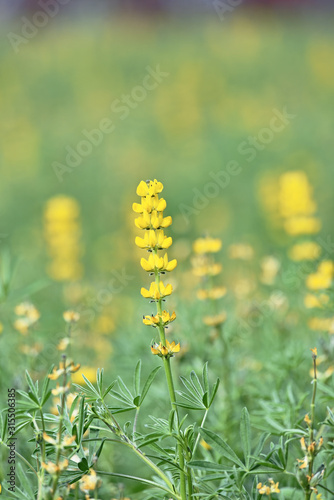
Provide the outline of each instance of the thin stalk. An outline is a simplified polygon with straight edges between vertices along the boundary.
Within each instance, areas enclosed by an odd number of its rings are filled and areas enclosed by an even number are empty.
[[[171,404],[172,408],[175,412],[177,419],[177,427],[180,436],[178,406],[177,408],[176,401],[175,392],[172,373],[170,363],[170,359],[166,357],[163,357],[163,361],[165,372]],[[177,445],[177,449],[179,461],[180,471],[180,491],[182,500],[187,500],[187,492],[185,472],[184,470],[185,464],[184,456],[182,446],[178,440]],[[161,323],[158,327],[159,334],[161,343],[165,346],[166,344],[165,330]],[[160,288],[160,275],[159,271],[155,268],[155,282],[159,291]],[[162,312],[162,303],[161,305],[162,298],[156,301],[158,314],[161,318]],[[154,250],[154,254],[157,255],[157,250]]]
[[[317,367],[316,362],[317,356],[313,353],[313,368],[314,372],[313,381],[313,390],[311,404],[311,416],[309,426],[309,446],[314,442],[314,432],[315,410],[315,404],[317,388]],[[310,458],[308,466],[308,475],[311,479],[313,475],[314,456],[313,452],[310,453]],[[305,492],[305,500],[311,500],[312,491],[308,484],[308,488]]]
[[[192,454],[194,457],[200,438],[200,432],[198,432],[198,433],[193,450]],[[203,428],[205,422],[208,414],[209,409],[207,408],[205,411],[202,421],[200,425],[200,429]]]
[[[64,369],[63,387],[63,391],[61,399],[60,413],[59,418],[58,439],[57,446],[56,461],[56,465],[59,466],[60,457],[61,453],[62,431],[63,425],[64,411],[66,399],[66,385],[67,381],[66,362],[66,356],[63,354],[62,358]],[[56,493],[57,486],[59,481],[60,471],[58,470],[53,482],[52,490],[53,498]]]

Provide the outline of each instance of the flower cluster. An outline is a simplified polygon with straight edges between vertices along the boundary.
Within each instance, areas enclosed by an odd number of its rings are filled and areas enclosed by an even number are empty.
[[[40,313],[39,312],[34,305],[29,302],[25,302],[16,306],[15,313],[18,317],[14,323],[14,328],[18,331],[23,335],[26,335],[31,327],[37,322],[40,317]]]
[[[307,276],[306,285],[309,291],[306,295],[304,299],[305,306],[309,309],[315,309],[322,310],[329,307],[330,297],[329,290],[332,286],[334,275],[334,263],[329,260],[322,260],[315,271]],[[309,326],[312,330],[325,331],[330,333],[334,333],[334,317],[312,317],[309,321]]]
[[[210,300],[213,307],[213,315],[203,317],[203,322],[207,325],[213,327],[218,327],[226,321],[226,313],[218,310],[217,305],[218,300],[225,296],[226,292],[226,288],[222,286],[216,285],[213,282],[214,277],[220,274],[222,270],[222,265],[214,260],[213,254],[219,252],[222,246],[222,241],[218,238],[207,237],[196,239],[193,245],[193,248],[195,255],[192,260],[193,270],[194,275],[201,278],[201,287],[197,293],[198,300]]]
[[[276,483],[271,479],[269,479],[269,485],[262,484],[261,482],[257,484],[257,490],[258,488],[260,494],[270,496],[272,492],[273,493],[280,493],[279,484],[277,481]]]
[[[44,213],[44,232],[49,254],[51,258],[51,262],[48,267],[48,273],[54,280],[61,281],[75,280],[81,277],[83,270],[80,260],[82,252],[82,247],[80,241],[81,230],[79,217],[80,213],[79,205],[75,199],[65,196],[60,195],[49,199],[46,205]]]
[[[307,433],[300,440],[301,449],[304,455],[303,459],[297,459],[298,467],[298,472],[297,477],[300,484],[303,488],[307,495],[313,492],[318,493],[316,488],[323,478],[325,470],[325,466],[322,464],[318,470],[314,474],[313,469],[315,460],[323,445],[324,441],[322,436],[316,436],[316,432],[314,429],[314,410],[317,381],[317,359],[318,357],[317,348],[311,349],[313,362],[313,394],[311,408],[311,418],[308,413],[305,416],[304,421],[307,427]]]
[[[284,227],[286,232],[293,236],[309,235],[318,233],[321,228],[321,222],[315,215],[317,210],[317,206],[313,198],[313,190],[304,171],[290,171],[284,173],[279,180],[279,208],[280,214],[284,221]]]
[[[170,323],[175,320],[176,316],[175,311],[171,314],[167,311],[162,309],[162,301],[173,293],[173,288],[171,284],[164,284],[161,280],[161,275],[174,270],[177,264],[176,259],[168,260],[167,252],[160,256],[158,251],[163,251],[169,248],[172,243],[172,238],[165,235],[164,230],[172,224],[172,218],[169,216],[165,217],[163,213],[167,205],[165,200],[159,196],[163,189],[162,183],[156,180],[152,181],[141,181],[137,188],[137,195],[141,197],[141,203],[133,203],[133,210],[139,215],[135,220],[135,225],[140,229],[145,231],[144,238],[136,237],[135,242],[138,247],[142,249],[146,249],[150,254],[147,259],[141,258],[141,266],[150,276],[154,276],[154,281],[151,282],[149,288],[141,287],[141,295],[157,305],[157,314],[143,317],[143,323],[158,329],[160,337],[160,344],[154,344],[151,349],[152,353],[164,357],[168,358],[180,350],[180,345],[173,342],[170,344],[165,338],[165,327]]]

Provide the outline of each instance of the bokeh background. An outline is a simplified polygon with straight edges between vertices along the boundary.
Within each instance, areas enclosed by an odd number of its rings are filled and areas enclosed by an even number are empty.
[[[238,330],[238,316],[266,300],[266,292],[254,285],[262,257],[273,254],[284,263],[285,273],[297,270],[285,255],[289,241],[275,212],[279,175],[289,170],[305,171],[313,190],[322,222],[322,237],[325,241],[333,230],[333,149],[334,61],[333,9],[330,1],[204,2],[137,0],[123,2],[58,0],[36,2],[31,0],[1,2],[0,93],[0,241],[3,267],[10,276],[10,286],[0,310],[2,348],[6,360],[1,381],[3,388],[22,383],[23,368],[28,367],[36,377],[60,358],[56,347],[64,334],[63,310],[76,309],[82,317],[73,335],[72,356],[93,374],[96,367],[104,366],[109,376],[128,373],[128,359],[145,359],[150,371],[153,362],[148,348],[154,335],[141,324],[141,316],[150,312],[139,291],[149,281],[139,266],[140,251],[135,248],[132,203],[138,200],[135,191],[140,180],[157,178],[163,182],[168,214],[173,216],[171,255],[180,261],[172,279],[176,292],[170,300],[180,318],[173,331],[188,349],[184,354],[186,366],[199,367],[203,344],[207,345],[206,357],[219,367],[220,360],[215,358],[202,327],[201,311],[193,290],[198,282],[191,272],[192,242],[205,233],[223,239],[224,284],[236,293],[237,300],[227,299],[227,308],[239,312],[225,325],[232,335]],[[277,322],[260,310],[257,327],[242,322],[236,346],[240,404],[252,404],[248,368],[260,374],[263,359],[277,347],[276,372],[261,374],[277,386],[285,384],[279,368],[289,362],[291,370],[298,371],[306,349],[313,346],[315,332],[303,330],[307,318],[293,310],[286,324],[286,308],[277,312]],[[14,328],[16,305],[23,300],[31,300],[40,312],[38,327],[27,335]],[[236,243],[252,245],[252,259],[231,260],[230,246]],[[290,305],[302,306],[303,270],[299,281],[291,290]],[[238,175],[230,175],[224,185],[212,184],[215,175],[225,179],[231,160],[238,164]],[[273,117],[289,114],[279,131],[272,129]],[[155,88],[142,88],[151,72],[157,76]],[[157,394],[157,400],[163,408],[163,398]],[[108,132],[96,132],[102,125]]]

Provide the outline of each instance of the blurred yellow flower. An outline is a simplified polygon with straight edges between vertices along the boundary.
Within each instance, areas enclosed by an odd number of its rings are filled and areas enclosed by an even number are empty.
[[[254,256],[254,250],[252,246],[248,244],[231,244],[228,249],[230,259],[251,260]]]
[[[80,213],[80,209],[76,200],[72,198],[62,195],[58,195],[48,200],[44,212],[44,233],[51,261],[48,267],[48,271],[51,277],[58,281],[68,281],[77,279],[81,277],[83,269],[80,261],[80,257],[82,253],[82,246],[80,242],[80,238],[81,230],[79,217]]]
[[[284,224],[285,231],[290,235],[293,236],[307,235],[314,234],[318,233],[321,229],[321,222],[318,218],[314,217],[307,217],[301,216],[299,217],[292,217],[286,220]]]
[[[201,289],[197,291],[197,296],[199,300],[204,300],[208,299],[217,300],[225,296],[227,291],[226,287],[213,287],[213,288],[205,290],[206,289]]]
[[[206,238],[199,238],[194,242],[193,247],[194,252],[198,254],[214,253],[219,252],[222,246],[222,241],[218,238],[204,237]]]
[[[282,174],[279,180],[279,207],[282,218],[288,218],[302,215],[305,216],[315,214],[317,207],[313,199],[313,190],[304,171],[289,171]]]
[[[206,326],[216,327],[222,324],[226,321],[227,316],[225,312],[222,312],[222,313],[212,316],[205,316],[203,319],[204,324],[208,325]]]
[[[262,271],[260,279],[263,284],[270,285],[274,284],[277,275],[280,269],[281,265],[278,259],[273,256],[267,256],[262,259],[261,264],[261,269]]]
[[[90,469],[89,474],[83,475],[80,480],[79,485],[80,483],[80,490],[84,492],[92,490],[94,490],[99,486],[100,482],[100,481],[96,473],[93,469]]]
[[[289,251],[289,257],[294,261],[313,260],[318,259],[321,253],[321,247],[317,243],[309,241],[309,242],[298,243],[293,246]]]
[[[63,317],[66,323],[74,323],[80,320],[80,314],[74,311],[70,310],[63,312]]]
[[[24,335],[28,333],[29,328],[37,322],[40,317],[40,313],[39,312],[34,305],[29,302],[25,302],[20,304],[15,307],[15,311],[16,315],[21,316],[15,320],[14,324],[14,328],[22,334]]]
[[[326,289],[330,287],[334,276],[334,263],[331,261],[324,261],[320,263],[316,272],[311,274],[307,277],[306,284],[307,288],[314,290],[322,290]]]
[[[315,308],[322,308],[329,303],[330,297],[326,294],[315,295],[313,294],[307,294],[304,299],[304,303],[306,307],[310,309]]]
[[[91,367],[87,366],[82,366],[80,370],[75,372],[72,376],[71,379],[73,383],[75,383],[79,385],[83,385],[86,383],[85,382],[82,376],[83,375],[92,383],[96,383],[96,368]]]
[[[212,264],[198,265],[197,267],[196,263],[193,268],[193,274],[198,277],[211,276],[215,276],[219,274],[222,270],[222,265],[219,263],[210,263]]]
[[[257,485],[257,489],[258,489],[260,494],[270,496],[272,492],[273,493],[280,493],[280,489],[278,488],[279,484],[277,481],[276,483],[271,479],[269,479],[269,486],[264,485],[266,484],[258,483]]]
[[[319,331],[323,331],[332,334],[334,334],[334,318],[322,318],[314,317],[309,320],[308,325],[311,330]]]

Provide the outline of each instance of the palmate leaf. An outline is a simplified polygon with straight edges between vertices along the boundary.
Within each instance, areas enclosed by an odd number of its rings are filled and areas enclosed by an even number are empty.
[[[186,390],[187,391],[175,391],[185,401],[178,401],[177,405],[184,408],[195,410],[208,410],[212,404],[216,395],[219,385],[219,380],[218,378],[210,390],[208,378],[208,364],[206,363],[203,368],[202,375],[202,379],[201,381],[195,372],[191,371],[189,380],[185,377],[181,376],[180,379]]]

